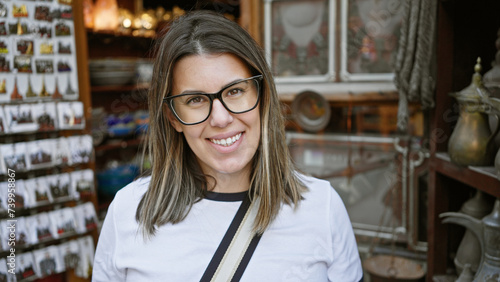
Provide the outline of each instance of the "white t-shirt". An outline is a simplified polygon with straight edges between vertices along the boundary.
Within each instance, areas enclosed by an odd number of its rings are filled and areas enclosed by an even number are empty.
[[[148,186],[150,177],[135,181],[119,191],[110,206],[100,234],[95,257],[92,281],[199,281],[229,226],[246,193],[209,193],[209,197],[196,202],[184,221],[177,224],[167,224],[159,227],[153,238],[145,241],[135,219],[137,206]],[[362,269],[354,234],[347,212],[341,199],[329,182],[304,176],[304,182],[310,190],[303,194],[304,199],[296,210],[287,205],[283,205],[277,217],[262,236],[248,265],[240,281],[325,281],[358,282],[362,277]]]

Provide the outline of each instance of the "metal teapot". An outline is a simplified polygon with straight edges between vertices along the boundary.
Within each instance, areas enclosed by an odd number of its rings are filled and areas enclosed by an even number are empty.
[[[493,134],[489,127],[489,122],[486,110],[489,107],[482,101],[489,96],[487,90],[483,87],[480,72],[481,70],[480,59],[478,58],[471,84],[460,92],[449,93],[456,98],[460,107],[460,115],[448,143],[448,151],[451,161],[459,165],[468,166],[468,165],[477,166],[488,166],[493,164],[495,154],[496,150],[495,145],[494,138],[500,129],[500,122]]]
[[[499,119],[500,113],[500,100],[499,98],[491,97],[483,97],[483,101],[491,107],[491,112],[496,115],[496,116],[498,120],[498,124],[500,127],[500,117]],[[500,148],[496,154],[496,156],[494,162],[495,169],[497,174],[497,177],[500,181]]]
[[[454,262],[457,274],[461,274],[466,264],[469,265],[469,271],[473,273],[477,272],[482,255],[479,241],[474,234],[470,230],[466,230],[464,235],[457,250]],[[480,220],[491,212],[493,202],[489,201],[484,192],[477,190],[474,196],[465,202],[462,206],[459,212],[473,217]]]
[[[471,216],[462,213],[450,212],[442,213],[439,217],[444,218],[442,223],[453,223],[461,225],[465,227],[477,236],[481,246],[482,256],[478,271],[475,276],[473,282],[495,282],[500,281],[500,200],[496,199],[493,210],[490,214],[479,220]]]

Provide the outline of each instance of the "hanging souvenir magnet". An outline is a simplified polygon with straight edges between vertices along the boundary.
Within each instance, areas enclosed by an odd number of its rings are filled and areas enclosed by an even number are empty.
[[[33,92],[31,80],[29,74],[28,76],[28,88],[25,95],[27,98],[30,97],[37,97],[37,94]]]
[[[53,17],[49,7],[47,6],[36,6],[35,11],[35,19],[41,21],[45,21],[52,22]]]
[[[65,93],[67,95],[73,95],[77,93],[73,90],[73,88],[71,84],[71,73],[69,73],[67,77],[67,87]]]
[[[45,37],[50,39],[52,36],[52,29],[49,25],[49,27],[44,26],[40,26],[38,29],[38,33],[40,36],[41,37]]]
[[[10,72],[10,64],[8,60],[4,56],[0,56],[0,72]]]
[[[4,22],[0,22],[0,36],[4,36],[8,35],[7,26],[6,28],[6,23]]]
[[[17,18],[24,17],[28,17],[28,12],[27,7],[25,4],[19,5],[21,6],[16,6],[16,4],[13,4],[13,9],[12,11],[13,17]]]
[[[50,42],[42,42],[40,45],[40,54],[53,54],[53,44]]]
[[[61,99],[62,97],[62,96],[58,89],[58,84],[57,75],[55,78],[55,88],[54,92],[52,96],[53,99]]]
[[[0,17],[7,17],[8,12],[7,7],[4,3],[0,2]]]
[[[61,19],[72,20],[73,18],[72,8],[70,6],[69,8],[63,9],[61,11],[60,17]]]
[[[58,42],[58,53],[61,54],[71,54],[71,44],[69,43],[66,45],[65,46],[62,42]]]
[[[31,40],[19,40],[17,43],[17,51],[22,55],[32,55],[34,54],[33,41]]]
[[[56,30],[55,35],[58,36],[67,36],[71,35],[70,27],[63,22],[60,22],[56,24]]]
[[[28,27],[26,23],[21,23],[18,19],[18,22],[13,24],[10,24],[9,22],[9,34],[15,34],[19,35],[28,34],[30,33],[28,29]]]
[[[5,94],[7,93],[6,88],[6,80],[4,77],[0,83],[0,94]]]
[[[20,56],[15,56],[14,59],[14,68],[18,70],[18,72],[27,73],[32,73],[31,58],[31,56],[28,56],[22,55]]]
[[[57,1],[61,4],[68,5],[72,5],[72,0],[59,0]]]
[[[35,60],[36,70],[37,73],[53,73],[54,71],[53,61],[51,60]]]
[[[14,88],[10,96],[10,99],[13,100],[21,100],[24,98],[19,94],[17,84],[17,76],[15,76],[14,79]]]
[[[7,44],[4,41],[0,40],[0,53],[3,54],[7,54],[9,53]]]
[[[71,68],[67,62],[59,61],[57,65],[58,69],[58,72],[67,72],[71,71]]]
[[[45,78],[43,75],[42,80],[42,88],[39,95],[41,97],[50,97],[51,95],[46,89],[45,82]]]

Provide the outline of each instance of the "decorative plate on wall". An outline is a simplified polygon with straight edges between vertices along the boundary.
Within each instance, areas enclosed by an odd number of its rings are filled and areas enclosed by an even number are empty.
[[[294,99],[292,103],[292,112],[296,121],[300,127],[306,131],[313,132],[317,132],[323,130],[329,123],[331,114],[330,107],[328,102],[323,95],[313,91],[303,91],[297,95]]]

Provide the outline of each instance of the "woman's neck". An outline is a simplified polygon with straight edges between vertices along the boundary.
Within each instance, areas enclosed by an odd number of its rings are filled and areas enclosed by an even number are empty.
[[[226,193],[233,193],[247,191],[250,185],[250,173],[241,171],[241,172],[229,174],[217,172],[208,174],[214,177],[212,178],[208,178],[208,186],[211,192]],[[213,182],[215,178],[216,183]]]

